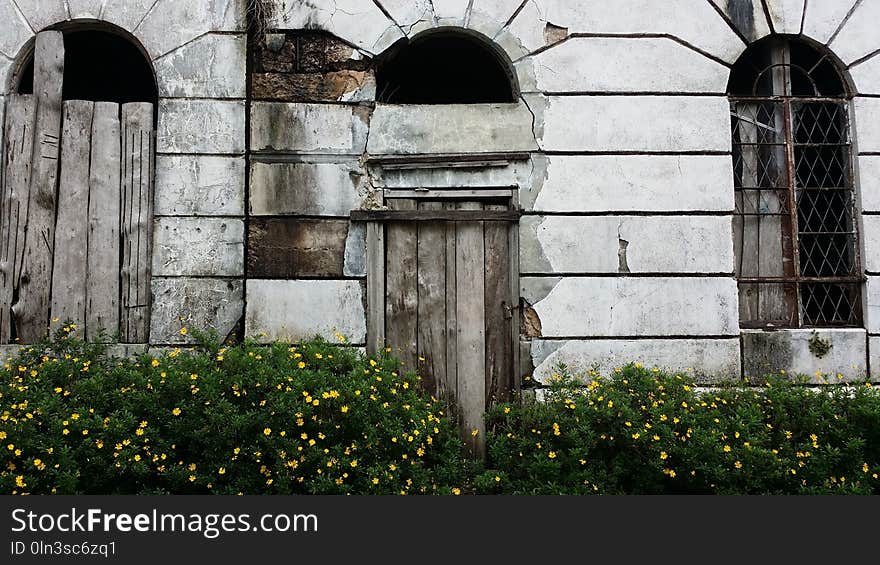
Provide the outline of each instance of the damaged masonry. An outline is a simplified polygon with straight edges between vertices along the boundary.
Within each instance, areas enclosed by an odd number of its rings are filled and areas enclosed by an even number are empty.
[[[880,1],[620,0],[611,7],[597,0],[256,0],[0,0],[4,163],[0,237],[0,340],[7,345],[39,339],[53,317],[77,319],[89,336],[103,331],[129,350],[187,343],[180,326],[214,328],[223,336],[274,340],[340,334],[369,351],[387,345],[438,391],[454,394],[473,428],[487,405],[520,389],[525,375],[544,383],[557,363],[605,370],[630,360],[693,372],[705,383],[781,370],[802,374],[842,373],[847,380],[864,379],[880,366],[880,125],[880,46],[870,25],[880,17]]]

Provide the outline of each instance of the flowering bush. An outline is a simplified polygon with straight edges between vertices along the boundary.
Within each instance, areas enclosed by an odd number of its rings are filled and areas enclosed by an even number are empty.
[[[373,360],[353,350],[318,339],[293,346],[279,343],[266,346],[249,343],[227,348],[201,335],[201,345],[193,350],[172,350],[162,356],[119,359],[108,356],[102,346],[79,341],[68,323],[45,342],[26,349],[2,368],[0,403],[0,493],[115,494],[158,493],[192,494],[395,493],[451,493],[463,480],[460,441],[441,404],[420,391],[416,376],[399,373],[399,364],[387,355]]]
[[[669,494],[673,493],[772,494],[880,493],[880,394],[868,384],[854,388],[834,387],[819,391],[775,378],[756,390],[739,386],[699,392],[689,378],[629,365],[609,379],[591,373],[578,380],[562,365],[545,403],[499,406],[489,415],[488,470],[475,479],[479,492],[531,494]]]

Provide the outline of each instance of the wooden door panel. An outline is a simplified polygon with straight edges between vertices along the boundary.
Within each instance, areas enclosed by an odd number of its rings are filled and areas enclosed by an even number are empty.
[[[403,361],[407,369],[418,367],[424,387],[433,394],[454,402],[463,437],[471,453],[481,456],[485,453],[484,412],[495,402],[509,399],[514,378],[514,336],[512,326],[511,223],[507,221],[487,221],[481,212],[497,213],[509,210],[506,204],[487,204],[471,201],[442,201],[393,199],[389,202],[391,210],[439,213],[414,216],[415,220],[391,220],[385,227],[385,337],[394,354]],[[474,218],[445,220],[443,214],[463,211],[479,213]]]
[[[386,333],[387,345],[392,348],[392,353],[400,359],[407,370],[415,370],[417,366],[418,319],[417,240],[417,227],[414,223],[394,222],[387,225],[386,276]],[[399,200],[388,203],[393,210],[416,210],[416,202],[408,200]]]
[[[500,222],[485,222],[484,231],[485,265],[485,316],[486,338],[486,408],[491,407],[496,402],[508,401],[511,396],[513,381],[513,337],[511,332],[512,314],[511,293],[509,224]],[[486,210],[507,210],[505,205],[487,205]]]
[[[458,374],[456,394],[460,411],[460,417],[465,439],[475,453],[481,452],[485,433],[483,414],[485,410],[485,377],[486,367],[485,302],[484,297],[485,287],[484,222],[458,222],[456,237],[456,278],[457,358]],[[459,210],[478,210],[482,208],[482,204],[465,202],[458,205]],[[477,430],[476,436],[468,432]]]
[[[425,388],[435,394],[439,394],[440,389],[446,390],[447,355],[446,342],[447,337],[446,304],[447,285],[446,274],[447,253],[446,246],[447,229],[445,222],[421,222],[418,226],[418,351],[419,373],[422,377]],[[441,210],[444,205],[440,202],[421,202],[418,209],[431,210]]]

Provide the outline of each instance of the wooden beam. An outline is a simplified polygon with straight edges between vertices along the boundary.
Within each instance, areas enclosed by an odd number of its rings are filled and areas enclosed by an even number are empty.
[[[62,112],[62,98],[64,63],[64,45],[62,32],[47,31],[37,34],[34,56],[35,131],[24,256],[20,279],[18,301],[12,307],[18,338],[25,343],[34,343],[46,335],[49,321],[50,297],[52,277],[52,264],[54,253],[57,188]]]
[[[94,103],[87,101],[68,101],[63,104],[64,123],[63,128],[56,236],[57,243],[53,266],[51,305],[51,314],[64,322],[70,320],[86,328],[86,316],[88,237],[88,224],[83,220],[88,217],[90,160]]]
[[[0,344],[11,343],[13,332],[12,309],[14,294],[18,287],[24,250],[28,209],[35,120],[35,98],[31,95],[12,95],[7,102],[4,157],[5,179],[0,207]]]
[[[524,161],[530,159],[531,154],[527,152],[492,152],[488,153],[425,154],[378,156],[372,156],[367,159],[367,164],[380,166],[387,170],[402,169],[439,168],[478,167],[508,166],[511,161]]]
[[[456,268],[457,375],[457,387],[456,396],[459,409],[462,438],[470,451],[476,458],[485,458],[485,451],[486,365],[485,304],[484,279],[485,275],[484,224],[478,221],[457,223]],[[483,205],[468,202],[459,204],[460,211],[479,211]]]
[[[413,222],[436,221],[456,221],[471,222],[476,221],[505,222],[518,221],[522,215],[519,211],[507,210],[459,209],[454,210],[353,210],[351,214],[351,221],[382,222]]]
[[[121,112],[122,144],[121,185],[121,228],[122,244],[120,324],[120,341],[127,343],[145,343],[149,341],[151,290],[150,286],[153,230],[154,138],[154,106],[149,103],[131,103],[122,105]]]
[[[120,269],[120,237],[119,233],[120,203],[120,169],[121,147],[119,105],[114,103],[100,102],[95,104],[92,137],[90,188],[88,215],[89,243],[88,247],[87,324],[87,338],[92,339],[98,336],[101,330],[108,332],[108,336],[116,333],[119,329]]]

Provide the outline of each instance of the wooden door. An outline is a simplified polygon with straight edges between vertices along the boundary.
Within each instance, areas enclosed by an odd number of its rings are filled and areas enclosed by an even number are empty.
[[[386,223],[385,241],[384,330],[387,344],[408,368],[418,368],[425,387],[439,398],[446,398],[455,404],[463,436],[474,454],[484,454],[484,412],[495,402],[508,400],[515,386],[515,320],[516,304],[513,271],[514,261],[511,251],[515,235],[515,223],[509,214],[509,205],[505,203],[388,199],[388,206],[400,219]]]

